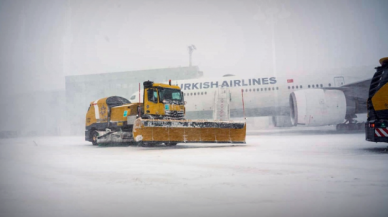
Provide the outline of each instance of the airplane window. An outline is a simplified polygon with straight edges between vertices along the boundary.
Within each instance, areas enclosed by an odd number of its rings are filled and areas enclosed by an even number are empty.
[[[310,88],[310,85],[308,85],[308,88]]]
[[[302,88],[302,85],[300,85],[300,88]]]
[[[196,93],[193,94],[196,95]]]
[[[290,89],[290,86],[288,86],[288,89]]]
[[[292,86],[292,89],[294,89],[294,86]]]
[[[245,89],[245,92],[248,92],[248,89]]]
[[[255,91],[255,89],[252,90]]]
[[[277,88],[276,86],[276,90],[279,90],[278,86]]]
[[[263,88],[261,88],[261,91],[263,91]]]
[[[328,86],[331,87],[331,83],[330,82]]]
[[[297,89],[300,87],[296,86]]]
[[[317,83],[316,85],[317,89],[319,86]]]
[[[313,86],[312,84],[312,88],[315,88],[314,84]]]
[[[259,88],[257,88],[257,91],[259,91]]]
[[[265,92],[267,89],[268,88],[265,88]]]
[[[274,90],[274,87],[272,87],[272,90]]]
[[[249,89],[250,92],[253,90]]]
[[[204,93],[207,94],[207,92]]]
[[[323,87],[322,83],[321,85],[320,83],[320,87]]]
[[[193,94],[194,93],[190,93],[191,97]]]
[[[201,95],[203,95],[203,92],[201,92]]]

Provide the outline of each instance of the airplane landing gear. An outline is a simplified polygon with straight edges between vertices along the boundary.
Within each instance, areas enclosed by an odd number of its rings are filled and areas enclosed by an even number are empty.
[[[336,128],[338,132],[339,131],[348,131],[359,130],[363,130],[364,128],[364,123],[359,123],[355,120],[353,119],[357,117],[356,115],[351,116],[347,115],[345,118],[347,119],[341,124],[337,124]]]

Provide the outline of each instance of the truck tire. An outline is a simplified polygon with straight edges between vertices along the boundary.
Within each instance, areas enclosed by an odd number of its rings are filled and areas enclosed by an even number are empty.
[[[166,146],[176,146],[178,144],[176,143],[165,143]]]
[[[97,131],[94,131],[94,129],[91,133],[91,140],[93,145],[97,145],[97,139],[98,135]]]

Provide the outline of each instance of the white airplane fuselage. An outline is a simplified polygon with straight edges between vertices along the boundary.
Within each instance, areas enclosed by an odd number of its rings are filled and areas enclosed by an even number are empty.
[[[291,93],[298,90],[311,89],[317,89],[339,87],[345,84],[345,79],[343,76],[335,77],[302,77],[298,78],[274,77],[249,77],[243,78],[235,76],[215,78],[205,78],[185,80],[172,80],[172,84],[180,86],[184,94],[184,98],[186,102],[186,118],[191,119],[211,119],[213,110],[215,93],[219,88],[228,88],[230,92],[230,117],[244,117],[243,106],[243,100],[244,104],[245,116],[249,117],[268,116],[279,116],[288,115],[290,111],[290,105],[289,98]],[[130,100],[135,102],[139,102],[138,93],[133,94]]]

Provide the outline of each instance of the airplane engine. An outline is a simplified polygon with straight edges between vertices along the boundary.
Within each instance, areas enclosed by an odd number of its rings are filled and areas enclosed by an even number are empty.
[[[290,108],[291,123],[294,125],[321,126],[326,125],[342,123],[344,121],[347,110],[345,94],[339,90],[307,89],[309,90],[299,90],[291,93],[289,98]]]

